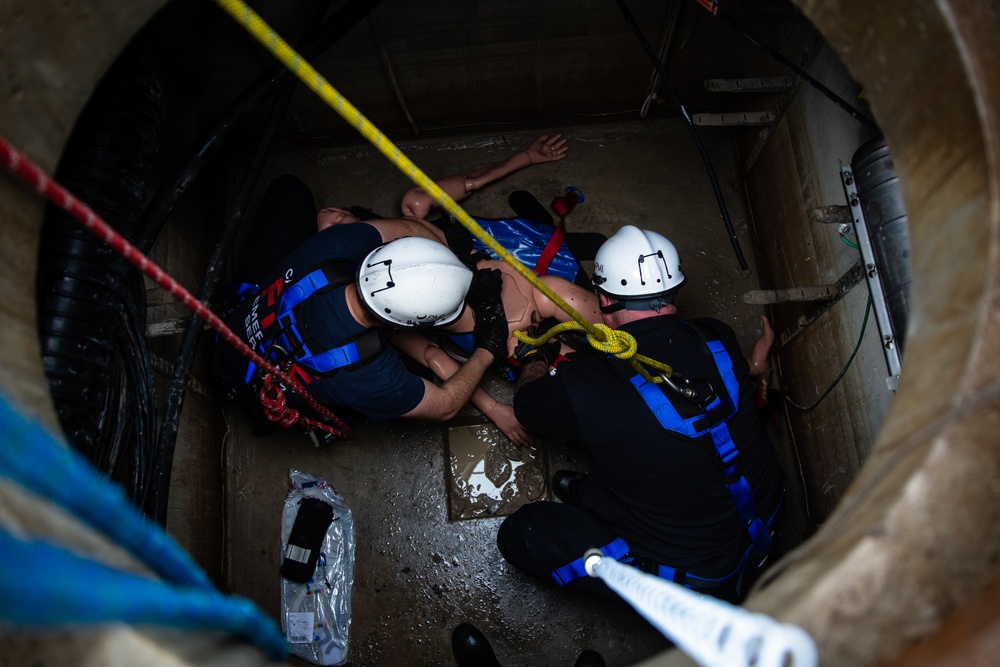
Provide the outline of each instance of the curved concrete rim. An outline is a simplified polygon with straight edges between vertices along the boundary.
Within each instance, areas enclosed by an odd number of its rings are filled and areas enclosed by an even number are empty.
[[[813,538],[771,570],[746,605],[802,626],[815,636],[823,665],[867,665],[889,658],[913,641],[933,633],[942,620],[996,576],[1000,542],[1000,451],[995,445],[1000,416],[998,282],[998,225],[1000,221],[1000,134],[1000,7],[987,1],[931,0],[843,1],[797,0],[798,5],[830,42],[865,91],[891,151],[909,216],[914,276],[906,362],[898,389],[871,456],[836,511]]]

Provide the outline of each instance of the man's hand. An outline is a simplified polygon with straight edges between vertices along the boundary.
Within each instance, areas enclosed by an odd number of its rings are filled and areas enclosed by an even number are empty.
[[[564,158],[568,152],[567,140],[563,138],[561,134],[551,135],[543,135],[535,139],[523,152],[528,155],[529,165],[560,160]]]
[[[502,282],[502,273],[497,269],[482,269],[475,273],[465,302],[473,309],[475,321],[473,334],[476,347],[485,349],[493,355],[495,361],[501,361],[507,357],[507,343],[509,332],[507,321],[501,298]]]

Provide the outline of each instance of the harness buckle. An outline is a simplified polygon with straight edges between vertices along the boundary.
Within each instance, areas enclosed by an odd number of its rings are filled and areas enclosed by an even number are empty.
[[[666,375],[666,373],[660,373],[659,376],[664,384],[676,393],[686,398],[692,399],[696,397],[696,392],[690,388],[690,381],[684,378],[678,373],[673,374],[685,385],[682,387],[675,383],[672,378]]]
[[[270,361],[284,373],[288,373],[290,371],[293,361],[291,354],[283,347],[277,343],[273,343],[264,350],[264,358]],[[266,369],[261,368],[260,371],[261,375],[266,374]]]
[[[703,395],[701,391],[693,390],[693,397],[699,408],[706,413],[710,411],[721,404],[721,400],[713,385],[706,378],[696,378],[690,383],[693,385],[703,385],[707,391]]]

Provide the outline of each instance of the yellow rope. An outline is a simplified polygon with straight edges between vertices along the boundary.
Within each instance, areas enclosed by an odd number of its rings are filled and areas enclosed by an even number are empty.
[[[659,370],[662,374],[669,378],[672,374],[672,368],[668,365],[637,353],[637,343],[632,335],[624,331],[611,328],[599,323],[593,326],[605,335],[603,340],[597,339],[588,333],[588,341],[594,348],[630,362],[634,369],[649,382],[659,383],[663,381],[663,377],[659,375],[653,376],[646,371],[643,365]],[[545,344],[554,336],[565,331],[581,329],[576,322],[565,322],[551,328],[539,337],[531,337],[521,331],[515,331],[514,335],[517,339],[530,345],[537,346]]]
[[[351,125],[356,129],[418,186],[422,188],[439,204],[482,242],[590,333],[598,336],[596,328],[551,289],[484,230],[448,195],[433,181],[429,178],[308,63],[304,60],[258,15],[241,0],[215,0],[218,4],[243,26],[266,48]]]
[[[411,161],[335,88],[288,44],[258,15],[242,0],[215,0],[219,5],[346,121],[356,129],[412,181],[427,192],[442,208],[453,216],[476,237],[574,320],[577,325],[588,333],[588,340],[600,350],[605,343],[611,347],[605,351],[621,356],[626,353],[631,362],[647,380],[659,382],[663,379],[649,376],[638,364],[645,363],[661,370],[669,377],[671,370],[669,366],[635,353],[635,342],[629,334],[590,322],[586,319],[489,234],[446,193]],[[515,332],[515,336],[520,338],[521,332]],[[621,342],[627,338],[632,342]]]

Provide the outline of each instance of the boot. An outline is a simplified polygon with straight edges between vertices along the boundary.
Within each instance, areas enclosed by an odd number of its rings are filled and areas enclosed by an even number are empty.
[[[452,643],[453,653],[458,667],[502,667],[486,637],[473,625],[463,622],[454,629],[452,637]]]
[[[606,664],[602,656],[597,652],[589,649],[582,652],[579,656],[574,666],[575,667],[606,667]]]
[[[525,191],[518,190],[511,193],[508,198],[508,202],[517,217],[523,218],[541,225],[556,226],[552,217],[548,212],[533,195]]]
[[[582,506],[580,495],[580,487],[582,483],[586,478],[585,474],[579,472],[564,470],[560,470],[552,477],[552,488],[553,492],[558,499],[567,504],[578,506]]]

